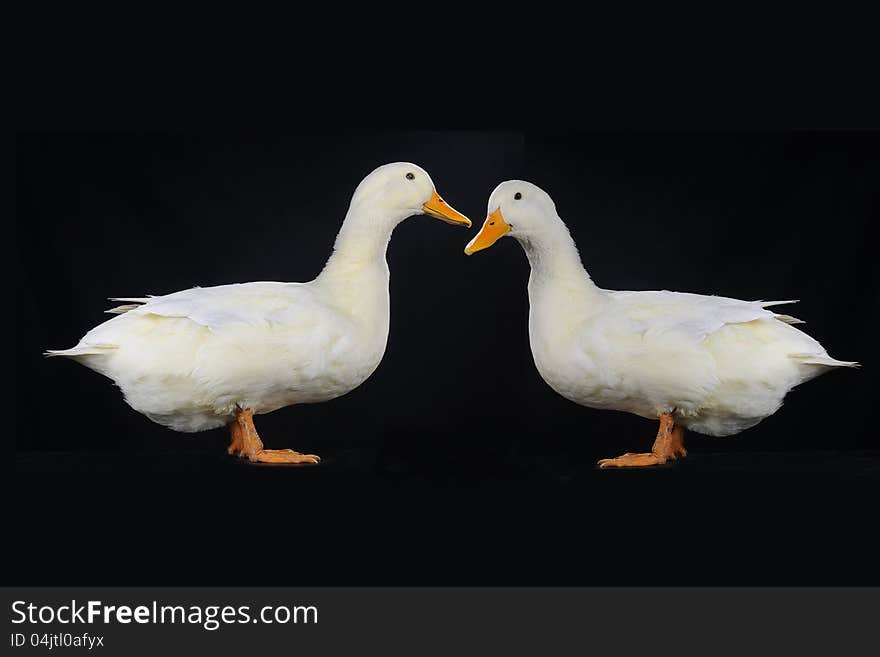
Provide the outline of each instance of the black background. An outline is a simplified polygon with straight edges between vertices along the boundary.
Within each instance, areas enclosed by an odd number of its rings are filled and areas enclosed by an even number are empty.
[[[873,531],[880,460],[869,421],[875,399],[877,273],[868,226],[875,221],[880,144],[876,133],[620,133],[465,131],[327,132],[18,135],[17,142],[18,327],[14,544],[20,584],[708,584],[877,583]],[[129,409],[109,381],[72,362],[41,358],[42,349],[71,347],[89,328],[105,319],[106,297],[165,293],[184,288],[254,280],[309,281],[322,268],[356,183],[378,164],[407,159],[427,168],[442,196],[480,225],[489,193],[502,179],[525,178],[548,190],[568,224],[595,283],[613,289],[669,289],[752,299],[802,299],[788,311],[837,358],[861,361],[864,369],[830,373],[792,392],[780,412],[739,436],[721,440],[690,435],[688,461],[653,470],[614,472],[595,470],[596,459],[650,446],[656,426],[635,416],[583,409],[557,396],[537,375],[528,347],[525,257],[512,239],[467,259],[461,251],[473,233],[418,216],[399,226],[390,245],[392,316],[388,349],[378,371],[360,388],[333,402],[290,408],[257,419],[266,445],[322,454],[324,464],[308,468],[253,466],[225,456],[226,431],[189,435],[171,433]]]

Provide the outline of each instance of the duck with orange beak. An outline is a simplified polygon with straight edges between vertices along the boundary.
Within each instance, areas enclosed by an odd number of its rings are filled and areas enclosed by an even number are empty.
[[[286,449],[266,449],[254,425],[254,416],[296,404],[328,401],[355,389],[377,368],[385,352],[390,320],[389,271],[385,255],[393,229],[412,215],[427,215],[453,225],[471,227],[471,221],[442,200],[427,172],[413,163],[399,162],[378,167],[357,186],[336,240],[334,250],[319,276],[307,283],[257,282],[190,289],[166,295],[117,299],[124,304],[107,311],[117,316],[92,329],[72,349],[49,351],[46,355],[67,357],[114,380],[128,404],[155,422],[178,432],[196,432],[228,425],[232,439],[227,452],[254,462],[282,464],[318,463],[319,457]]]
[[[513,180],[500,184],[491,194],[484,226],[465,248],[467,256],[488,248],[504,237],[513,237],[522,245],[532,269],[528,284],[530,347],[539,373],[550,387],[567,399],[590,408],[624,411],[660,422],[652,450],[599,460],[600,468],[657,466],[687,455],[683,440],[684,428],[712,436],[730,436],[750,428],[779,409],[787,393],[796,385],[836,368],[858,366],[856,362],[836,360],[814,339],[791,325],[801,321],[766,309],[789,301],[744,301],[732,298],[665,291],[611,291],[597,287],[584,268],[574,241],[548,193],[529,182]]]

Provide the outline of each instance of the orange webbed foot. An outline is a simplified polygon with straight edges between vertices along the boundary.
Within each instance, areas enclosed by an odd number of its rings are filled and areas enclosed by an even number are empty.
[[[265,449],[253,423],[253,411],[249,409],[239,409],[234,420],[230,424],[231,442],[227,449],[228,453],[256,463],[287,464],[318,464],[321,459],[315,454],[303,454],[290,449]]]
[[[651,452],[645,453],[626,453],[618,457],[598,460],[598,466],[603,469],[608,468],[645,467],[662,465],[669,461],[673,461],[687,456],[687,451],[684,446],[683,439],[684,430],[681,426],[675,424],[671,414],[661,414],[660,419],[660,427]]]
[[[610,468],[615,467],[619,468],[630,467],[645,467],[665,464],[665,460],[661,460],[657,455],[650,453],[627,453],[615,458],[607,458],[599,460],[598,464],[600,468]]]
[[[312,454],[302,454],[291,449],[262,449],[252,454],[246,455],[251,462],[282,464],[317,464],[321,460],[319,456]]]

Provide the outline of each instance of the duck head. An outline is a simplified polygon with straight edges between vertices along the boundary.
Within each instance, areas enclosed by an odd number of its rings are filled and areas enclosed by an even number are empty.
[[[417,165],[406,162],[397,162],[380,166],[368,175],[358,186],[352,198],[351,207],[371,207],[375,211],[376,221],[387,220],[397,223],[412,215],[427,215],[453,225],[472,226],[471,221],[448,204],[438,193],[428,173]]]
[[[487,213],[488,215],[480,231],[466,246],[464,252],[469,255],[490,247],[502,237],[511,236],[522,242],[528,241],[531,236],[538,234],[547,229],[550,221],[559,221],[555,206],[549,195],[534,184],[519,180],[509,180],[498,185],[489,198]]]

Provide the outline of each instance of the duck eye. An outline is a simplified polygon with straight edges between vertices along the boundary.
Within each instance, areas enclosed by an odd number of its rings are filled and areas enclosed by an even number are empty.
[[[522,198],[522,194],[520,192],[516,192],[518,193],[515,193],[514,198],[515,200],[519,200]]]
[[[406,178],[409,180],[414,180],[414,176],[415,177],[413,173],[410,172],[406,174]]]

